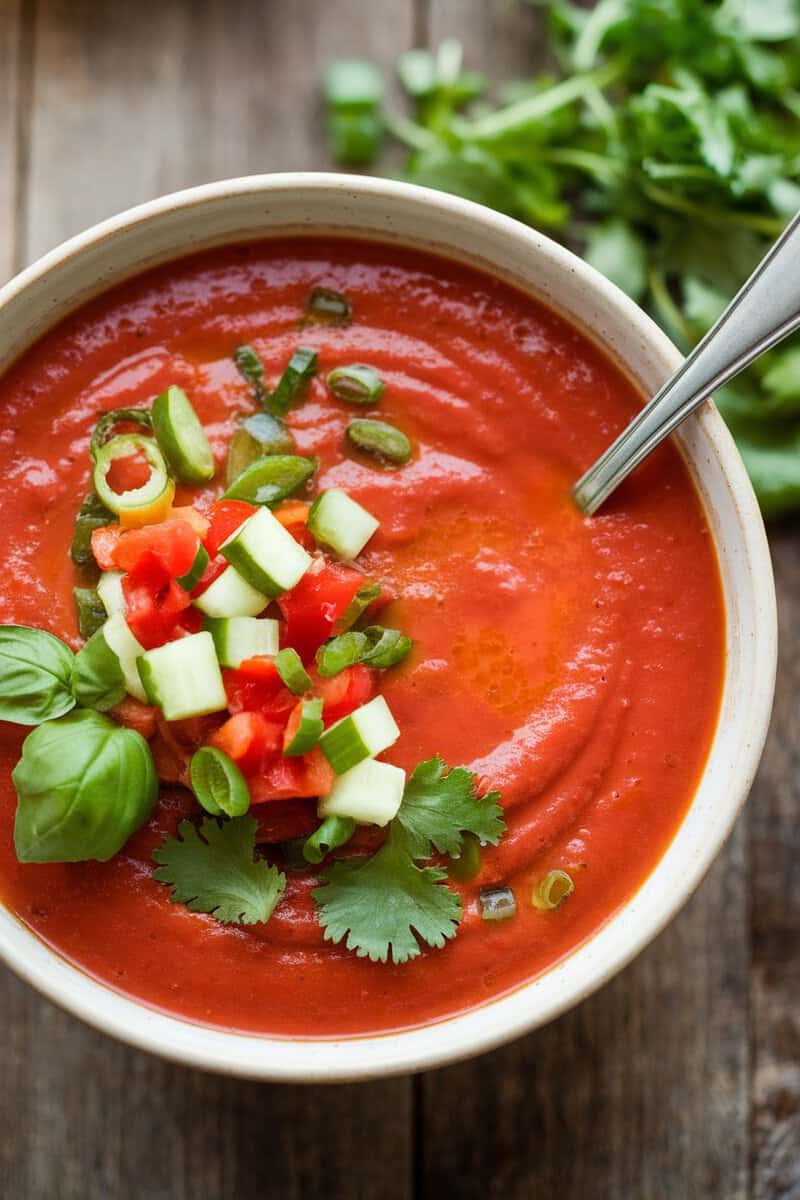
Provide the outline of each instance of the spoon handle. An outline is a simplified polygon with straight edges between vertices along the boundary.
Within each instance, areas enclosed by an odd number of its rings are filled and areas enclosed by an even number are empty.
[[[800,217],[798,213],[792,220],[710,331],[688,356],[681,367],[574,486],[573,496],[579,508],[588,515],[594,513],[627,475],[685,418],[717,389],[739,373],[756,358],[800,326]]]

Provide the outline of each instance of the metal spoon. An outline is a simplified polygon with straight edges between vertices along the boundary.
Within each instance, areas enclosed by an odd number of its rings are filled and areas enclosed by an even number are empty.
[[[576,505],[589,516],[597,510],[622,481],[643,459],[713,392],[741,372],[749,364],[800,326],[800,214],[795,216],[716,323],[681,366],[572,489]]]

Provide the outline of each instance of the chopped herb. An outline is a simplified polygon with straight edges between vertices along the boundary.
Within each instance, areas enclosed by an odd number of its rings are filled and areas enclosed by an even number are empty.
[[[299,653],[293,647],[284,647],[274,658],[274,664],[283,683],[291,691],[296,694],[302,694],[310,690],[312,686],[312,679],[304,669]]]
[[[303,318],[303,325],[317,324],[334,325],[344,325],[350,321],[352,314],[350,303],[346,296],[331,289],[323,287],[317,287],[312,290],[305,308]]]
[[[338,635],[350,629],[362,616],[372,603],[381,596],[383,589],[380,583],[365,583],[357,592],[342,616],[338,620],[334,630]]]
[[[316,658],[320,676],[332,677],[347,667],[362,662],[379,669],[385,669],[397,664],[405,658],[413,646],[413,640],[397,629],[389,629],[379,626],[371,626],[362,631],[350,630],[326,642],[318,649]]]
[[[464,834],[472,834],[482,845],[498,843],[505,829],[499,793],[491,792],[482,797],[478,797],[475,776],[463,766],[448,770],[444,761],[437,756],[418,765],[407,783],[403,801],[397,818],[404,831],[409,851],[414,858],[430,858],[434,852],[459,857],[464,849]]]
[[[408,462],[412,453],[411,443],[406,435],[394,426],[379,420],[360,418],[349,423],[346,430],[348,439],[359,449],[380,461],[396,465],[402,465]]]
[[[96,589],[92,588],[74,587],[73,592],[78,614],[78,625],[80,636],[87,640],[99,629],[103,626],[107,618],[107,613],[103,603]]]
[[[294,455],[282,455],[272,454],[256,460],[239,475],[223,494],[223,499],[240,499],[256,505],[265,505],[272,508],[291,495],[307,482],[317,469],[318,459]]]
[[[283,418],[293,402],[316,373],[317,354],[315,350],[302,347],[295,351],[283,372],[276,388],[264,399],[264,406],[274,417]]]
[[[262,360],[253,347],[247,344],[242,344],[235,348],[233,355],[234,362],[240,373],[253,389],[255,400],[260,403],[263,399],[264,391],[263,385],[264,377],[264,366]]]
[[[384,390],[384,384],[373,368],[363,364],[354,364],[337,368],[329,372],[326,381],[329,389],[336,398],[348,403],[360,406],[367,406],[377,402]]]
[[[85,566],[95,564],[91,546],[91,536],[95,529],[114,522],[117,518],[101,501],[93,490],[86,495],[81,504],[75,523],[73,537],[70,550],[70,556],[77,565]]]
[[[191,911],[209,913],[222,923],[254,924],[268,921],[285,888],[285,877],[274,867],[254,858],[257,821],[249,814],[221,823],[213,818],[205,818],[199,828],[186,820],[180,822],[177,838],[168,836],[151,856],[160,865],[153,875],[156,880],[172,887],[172,902],[186,904]]]

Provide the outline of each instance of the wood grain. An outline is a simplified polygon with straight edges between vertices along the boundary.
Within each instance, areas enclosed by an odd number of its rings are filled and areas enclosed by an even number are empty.
[[[20,149],[19,140],[23,94],[25,88],[28,60],[21,0],[7,0],[6,4],[0,4],[0,283],[4,282],[14,271],[17,240],[18,206],[17,187],[17,172]]]
[[[771,539],[779,599],[781,653],[772,729],[762,768],[752,794],[748,813],[751,844],[752,940],[752,1194],[754,1200],[800,1200],[800,807],[797,790],[800,779],[800,638],[800,557],[798,553],[798,525],[796,520],[774,530]]]

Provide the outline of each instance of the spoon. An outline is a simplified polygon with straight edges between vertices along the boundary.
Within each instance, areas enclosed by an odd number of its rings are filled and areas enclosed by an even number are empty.
[[[800,213],[795,216],[714,325],[681,366],[573,487],[573,499],[585,514],[592,515],[636,466],[715,390],[739,374],[749,364],[800,326]]]

